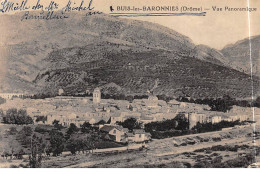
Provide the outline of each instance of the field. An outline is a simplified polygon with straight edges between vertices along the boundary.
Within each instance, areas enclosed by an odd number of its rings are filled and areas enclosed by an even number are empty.
[[[63,167],[134,167],[199,167],[197,163],[202,164],[206,161],[209,162],[220,160],[223,162],[234,159],[239,158],[251,153],[253,149],[252,137],[250,133],[252,132],[252,128],[242,128],[244,129],[231,130],[224,132],[204,133],[206,134],[184,136],[176,138],[172,138],[160,140],[154,140],[148,144],[148,148],[143,150],[138,150],[126,152],[118,152],[103,154],[79,155],[72,157],[66,157],[67,160],[61,158],[60,162],[56,161],[54,162],[56,166]],[[236,147],[237,149],[218,150],[217,148],[201,151],[202,148],[209,148],[220,145],[225,148],[227,144],[231,147]],[[194,140],[196,144],[187,144],[187,141],[192,142]],[[74,163],[68,163],[70,158],[73,158]],[[196,141],[196,140],[203,139],[207,142]],[[51,160],[47,160],[49,164],[45,167],[49,166]],[[256,141],[257,145],[259,146],[259,140]],[[221,139],[214,139],[217,137]],[[177,145],[178,143],[183,145]]]
[[[259,141],[259,136],[256,138],[255,147],[253,141],[253,132],[252,127],[246,127],[244,128],[239,128],[231,130],[199,134],[176,137],[158,140],[154,140],[147,144],[147,148],[124,151],[115,151],[99,153],[90,153],[71,155],[68,153],[63,153],[63,155],[58,157],[45,157],[42,166],[48,168],[63,167],[76,168],[81,167],[85,168],[86,167],[117,168],[128,167],[126,168],[139,167],[218,167],[246,167],[250,164],[254,163],[255,159],[255,150],[259,156],[260,151]],[[22,160],[13,160],[1,161],[2,163],[1,167],[8,165],[12,167],[18,166],[20,161],[24,166],[28,161],[26,158]],[[258,155],[256,160],[260,160]],[[259,130],[259,125],[256,130]]]

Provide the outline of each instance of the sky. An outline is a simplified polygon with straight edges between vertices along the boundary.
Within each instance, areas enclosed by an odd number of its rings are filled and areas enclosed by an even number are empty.
[[[115,7],[122,2],[126,4],[133,4],[137,6],[155,6],[159,5],[172,6],[178,6],[179,8],[183,6],[190,7],[202,7],[203,11],[205,11],[204,9],[211,9],[206,11],[207,13],[206,16],[180,16],[158,17],[138,17],[133,19],[148,21],[157,23],[170,28],[191,38],[195,44],[203,44],[217,49],[221,49],[228,44],[236,43],[239,40],[249,37],[249,27],[248,12],[246,11],[241,12],[235,11],[224,11],[225,6],[232,8],[243,8],[248,6],[248,0],[166,0],[162,1],[148,0],[131,0],[132,3],[128,0],[121,1],[115,0],[108,0],[111,2],[108,4],[114,4]],[[249,3],[250,7],[257,8],[257,11],[249,13],[250,17],[250,32],[251,36],[260,35],[260,0],[250,0]],[[212,11],[213,6],[222,7],[222,11]]]

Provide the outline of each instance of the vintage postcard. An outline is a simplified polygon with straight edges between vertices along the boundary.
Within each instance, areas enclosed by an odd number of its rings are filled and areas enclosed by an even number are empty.
[[[260,164],[260,48],[260,0],[89,0],[0,0],[0,168],[258,168]]]

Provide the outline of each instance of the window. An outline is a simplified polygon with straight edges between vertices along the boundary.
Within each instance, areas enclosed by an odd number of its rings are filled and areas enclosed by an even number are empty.
[[[141,134],[139,134],[139,138],[141,138]]]
[[[116,134],[116,130],[114,130],[113,133]]]

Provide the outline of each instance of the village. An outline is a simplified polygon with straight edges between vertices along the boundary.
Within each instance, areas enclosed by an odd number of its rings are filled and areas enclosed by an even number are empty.
[[[6,99],[6,103],[0,105],[0,109],[5,113],[8,109],[13,108],[22,109],[26,110],[28,115],[33,118],[35,124],[39,124],[52,125],[55,120],[65,127],[69,127],[72,123],[79,127],[83,125],[86,122],[92,125],[99,123],[98,127],[100,131],[105,133],[116,142],[136,142],[136,143],[148,141],[151,137],[150,133],[145,132],[143,128],[139,129],[129,130],[116,123],[123,122],[130,118],[134,118],[143,125],[152,122],[158,122],[175,118],[179,113],[184,114],[189,123],[189,129],[192,129],[198,123],[210,123],[214,124],[223,121],[227,121],[231,122],[236,120],[243,121],[253,121],[252,114],[252,108],[235,106],[227,113],[221,112],[211,111],[208,105],[203,105],[185,102],[181,102],[174,100],[167,102],[160,100],[154,95],[151,94],[147,99],[135,99],[131,102],[125,100],[103,99],[101,97],[101,92],[100,88],[95,88],[93,92],[93,97],[83,97],[63,96],[63,89],[59,89],[58,96],[51,98],[40,99],[22,98],[23,94],[1,94],[0,96]]]

